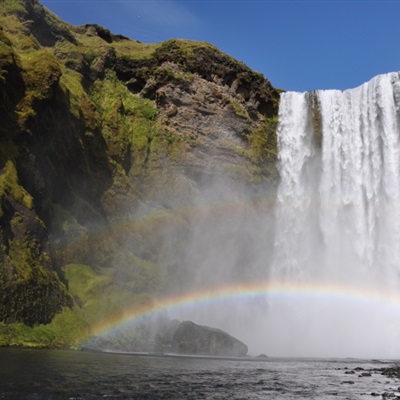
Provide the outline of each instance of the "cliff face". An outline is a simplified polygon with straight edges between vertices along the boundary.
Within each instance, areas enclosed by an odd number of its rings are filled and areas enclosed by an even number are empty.
[[[75,331],[60,341],[58,327],[69,317],[80,328],[98,318],[91,310],[99,306],[100,294],[115,292],[134,301],[145,301],[164,284],[165,268],[160,252],[160,221],[167,218],[168,224],[176,226],[177,238],[184,238],[189,228],[188,221],[174,211],[174,206],[190,203],[193,193],[202,192],[205,178],[239,181],[251,191],[277,180],[275,131],[279,92],[262,76],[209,44],[180,40],[171,40],[160,44],[148,45],[114,34],[97,25],[70,26],[48,11],[36,0],[5,0],[0,5],[0,314],[0,344],[24,344],[24,340],[15,339],[21,331],[15,328],[19,322],[27,327],[50,323],[51,339],[46,341],[37,331],[38,345],[70,345],[76,335]],[[128,216],[150,208],[162,211],[157,221],[141,220],[132,225],[123,224]],[[94,285],[91,293],[84,291],[74,280],[90,267],[70,267],[83,264],[90,265],[92,271],[84,274],[87,284]],[[121,309],[120,303],[104,305],[103,313]]]

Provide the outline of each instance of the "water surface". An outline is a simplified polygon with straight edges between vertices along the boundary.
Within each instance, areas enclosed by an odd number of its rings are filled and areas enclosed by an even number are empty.
[[[231,399],[360,399],[371,398],[372,393],[382,396],[385,392],[400,395],[397,389],[400,384],[397,379],[383,376],[380,369],[385,367],[392,366],[395,362],[354,360],[278,359],[256,360],[235,360],[202,358],[154,356],[45,350],[0,349],[0,399],[18,400],[23,399],[35,400],[66,399],[74,400],[99,399]],[[368,373],[372,376],[360,376]]]

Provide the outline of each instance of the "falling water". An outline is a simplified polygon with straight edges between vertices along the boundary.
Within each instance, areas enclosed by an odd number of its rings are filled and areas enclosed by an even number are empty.
[[[302,93],[289,92],[282,94],[279,113],[278,141],[281,181],[278,191],[277,228],[272,278],[302,288],[309,288],[310,296],[292,297],[285,302],[270,301],[269,331],[270,353],[282,355],[349,356],[364,357],[400,357],[400,315],[398,309],[384,300],[389,293],[400,293],[400,73],[392,73],[379,76],[357,88],[344,91],[331,90]],[[328,286],[336,290],[323,292]],[[314,290],[320,296],[311,296]]]

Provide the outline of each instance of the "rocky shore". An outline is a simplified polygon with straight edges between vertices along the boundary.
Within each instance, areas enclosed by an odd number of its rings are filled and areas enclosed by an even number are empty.
[[[384,399],[400,399],[400,386],[396,387],[393,383],[393,379],[400,384],[400,365],[391,366],[378,368],[372,368],[366,369],[361,367],[357,367],[353,369],[344,368],[344,374],[350,379],[346,379],[342,381],[342,385],[354,385],[357,379],[387,379],[384,383],[393,385],[390,390],[386,390],[382,392],[372,392],[369,394],[373,397],[376,397]]]

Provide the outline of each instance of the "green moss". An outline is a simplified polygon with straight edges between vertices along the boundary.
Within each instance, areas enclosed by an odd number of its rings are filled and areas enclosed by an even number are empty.
[[[58,61],[49,51],[44,50],[30,52],[24,53],[21,59],[23,71],[23,77],[26,87],[26,92],[24,97],[18,106],[18,113],[21,120],[26,120],[27,118],[35,116],[34,103],[35,100],[42,100],[51,97],[51,92],[55,84],[57,84],[62,74]]]
[[[65,277],[67,279],[70,293],[74,296],[78,297],[83,304],[101,295],[105,289],[113,283],[110,278],[96,274],[88,265],[71,264],[64,267]]]
[[[157,82],[161,82],[172,81],[176,84],[187,83],[191,83],[194,78],[194,74],[192,73],[180,70],[174,70],[164,65],[162,65],[154,70],[154,76]]]
[[[72,264],[64,267],[65,275],[68,282],[69,291],[79,303],[84,313],[85,321],[91,326],[98,324],[100,321],[112,318],[123,313],[126,308],[130,308],[136,304],[140,303],[143,299],[143,295],[137,295],[137,291],[133,292],[126,290],[115,284],[111,277],[94,272],[92,268],[86,265]]]
[[[126,308],[131,309],[135,304],[139,305],[148,300],[142,296],[135,295],[115,285],[110,277],[95,273],[88,265],[71,264],[63,268],[70,292],[75,299],[76,305],[71,308],[65,308],[55,316],[51,323],[44,325],[43,324],[30,327],[20,323],[16,324],[8,324],[0,323],[0,346],[48,347],[59,348],[79,348],[81,342],[90,335],[92,330],[104,321],[112,319],[118,319],[118,315],[122,316]]]
[[[98,111],[103,136],[106,140],[111,157],[120,162],[126,158],[127,154],[131,152],[134,162],[134,166],[140,170],[148,159],[149,145],[156,134],[155,126],[157,114],[157,110],[151,101],[131,94],[128,90],[117,78],[114,72],[108,71],[104,81],[96,81],[94,87],[92,94],[92,99],[96,106]]]
[[[8,44],[3,41],[0,41],[0,79],[4,73],[4,71],[2,71],[4,68],[6,66],[13,63],[14,61],[14,53],[12,47]]]
[[[54,54],[63,65],[72,70],[81,71],[85,64],[90,65],[94,60],[105,52],[111,47],[109,45],[105,46],[103,41],[98,37],[89,37],[85,35],[77,35],[79,41],[75,43],[68,41],[62,41],[56,44],[54,50]]]
[[[172,52],[179,53],[186,58],[195,55],[197,51],[202,50],[220,51],[216,47],[206,42],[201,42],[189,40],[181,39],[171,39],[162,43],[155,49],[156,53],[170,53]]]
[[[10,44],[18,50],[36,50],[40,47],[38,43],[35,38],[31,36],[26,34],[26,28],[17,13],[8,13],[0,8],[0,22],[0,26],[3,27]],[[2,3],[0,1],[0,7]],[[25,10],[23,7],[23,13]]]
[[[83,119],[85,126],[88,130],[88,132],[94,132],[98,126],[96,108],[89,98],[82,84],[82,75],[75,71],[62,66],[62,71],[63,73],[60,79],[60,86],[68,99],[68,103],[71,114],[78,120]]]
[[[276,132],[278,124],[278,117],[273,117],[266,120],[266,122],[252,130],[249,139],[254,158],[259,166],[262,173],[265,174],[268,181],[276,183],[279,175],[277,168],[277,137]]]
[[[160,46],[160,44],[146,44],[132,40],[125,40],[113,43],[113,47],[117,50],[117,55],[125,58],[129,60],[149,60],[154,57],[154,53]]]
[[[23,1],[19,0],[2,0],[0,3],[0,13],[7,15],[16,15],[22,17],[26,16],[28,14],[27,13],[23,4]]]
[[[63,70],[64,72],[60,80],[60,86],[65,93],[69,96],[69,105],[71,114],[77,119],[81,118],[80,117],[81,103],[80,99],[86,96],[86,94],[82,86],[81,82],[82,76],[78,73],[71,70],[67,70],[64,66]]]
[[[240,117],[250,122],[251,120],[249,115],[246,109],[243,104],[240,103],[232,98],[230,98],[230,104],[235,114]]]
[[[82,311],[78,306],[73,308],[65,308],[61,313],[56,316],[50,324],[44,325],[38,325],[31,327],[21,323],[11,324],[0,323],[0,346],[13,346],[39,348],[78,348],[80,338],[83,337],[89,333],[88,326],[84,319],[84,315]]]
[[[0,200],[3,201],[7,195],[11,196],[15,200],[29,209],[33,209],[33,198],[19,183],[16,168],[14,163],[12,160],[8,160],[5,164],[4,168],[0,173]]]
[[[59,63],[55,57],[46,49],[25,53],[21,59],[24,76],[24,80],[28,90],[36,91],[35,95],[38,97],[45,97],[49,89],[54,83],[59,81],[59,79],[62,74]]]

